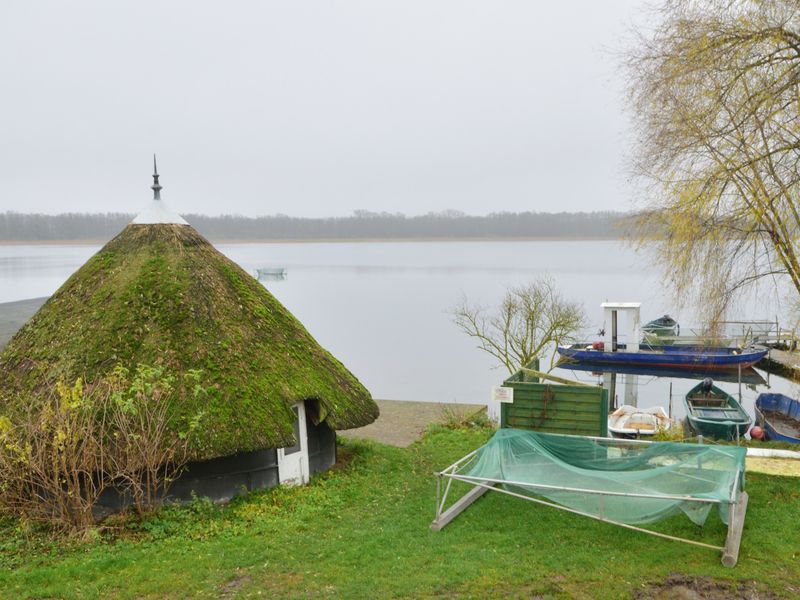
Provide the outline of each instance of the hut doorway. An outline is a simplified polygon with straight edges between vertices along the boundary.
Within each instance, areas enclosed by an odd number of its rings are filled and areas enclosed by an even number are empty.
[[[294,446],[277,449],[278,469],[280,484],[301,485],[309,482],[309,465],[308,442],[305,405],[303,401],[292,407],[295,414],[294,434],[297,441]]]

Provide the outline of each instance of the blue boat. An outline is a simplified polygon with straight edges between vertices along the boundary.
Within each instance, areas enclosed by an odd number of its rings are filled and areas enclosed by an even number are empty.
[[[800,402],[782,394],[776,393],[762,393],[757,397],[755,405],[756,421],[764,430],[768,439],[774,441],[780,441],[800,444]]]
[[[701,380],[707,377],[712,377],[715,381],[756,385],[764,385],[767,381],[752,367],[741,368],[741,373],[736,369],[723,370],[719,369],[705,369],[697,368],[691,369],[630,364],[608,365],[601,366],[576,362],[567,359],[560,362],[556,365],[558,368],[581,372],[628,374],[642,376],[697,380]]]
[[[636,352],[626,352],[626,344],[619,344],[616,352],[607,352],[601,348],[594,348],[598,345],[577,344],[567,347],[558,347],[559,355],[579,363],[599,365],[640,365],[644,366],[707,370],[744,368],[752,366],[767,354],[767,349],[755,348],[743,349],[719,347],[689,346],[649,346]]]

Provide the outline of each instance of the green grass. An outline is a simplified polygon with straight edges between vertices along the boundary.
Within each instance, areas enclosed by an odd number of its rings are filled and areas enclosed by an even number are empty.
[[[796,524],[800,509],[800,484],[794,479],[748,474],[750,502],[738,567],[725,570],[716,552],[659,539],[490,492],[438,534],[428,528],[433,515],[435,482],[431,474],[482,443],[491,434],[482,428],[456,431],[433,427],[422,441],[406,449],[362,442],[342,442],[341,456],[349,460],[340,468],[313,479],[309,487],[267,490],[219,507],[199,500],[187,507],[173,507],[140,524],[128,523],[89,542],[57,542],[38,531],[28,531],[8,520],[0,531],[0,596],[9,598],[48,597],[81,598],[245,597],[292,598],[319,597],[370,598],[399,597],[627,597],[676,573],[710,578],[727,589],[770,589],[781,598],[800,594],[800,538]],[[701,531],[684,517],[660,525],[659,530],[721,545],[725,527],[713,516]]]

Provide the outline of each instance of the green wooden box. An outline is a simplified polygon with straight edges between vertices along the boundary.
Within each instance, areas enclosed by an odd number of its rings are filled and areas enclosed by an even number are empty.
[[[609,410],[608,391],[599,386],[557,384],[543,383],[523,369],[514,374],[503,382],[503,386],[513,388],[513,403],[502,403],[500,409],[501,427],[506,427],[564,434],[607,437],[608,433],[608,414]]]

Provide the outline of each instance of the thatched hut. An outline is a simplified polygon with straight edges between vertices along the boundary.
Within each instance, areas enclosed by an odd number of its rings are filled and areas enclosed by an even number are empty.
[[[0,410],[13,414],[16,405],[41,403],[57,381],[100,380],[119,364],[132,368],[139,364],[162,365],[177,375],[175,398],[179,410],[191,415],[201,409],[204,415],[202,430],[193,446],[189,468],[171,488],[171,496],[187,497],[193,492],[221,500],[241,490],[272,486],[285,481],[307,481],[310,474],[329,468],[336,461],[336,430],[363,426],[377,419],[378,408],[362,384],[311,336],[301,323],[250,275],[218,251],[189,224],[164,206],[156,173],[153,201],[138,217],[71,276],[10,341],[0,356]],[[209,394],[198,399],[190,392],[191,380],[180,375],[199,369]]]

